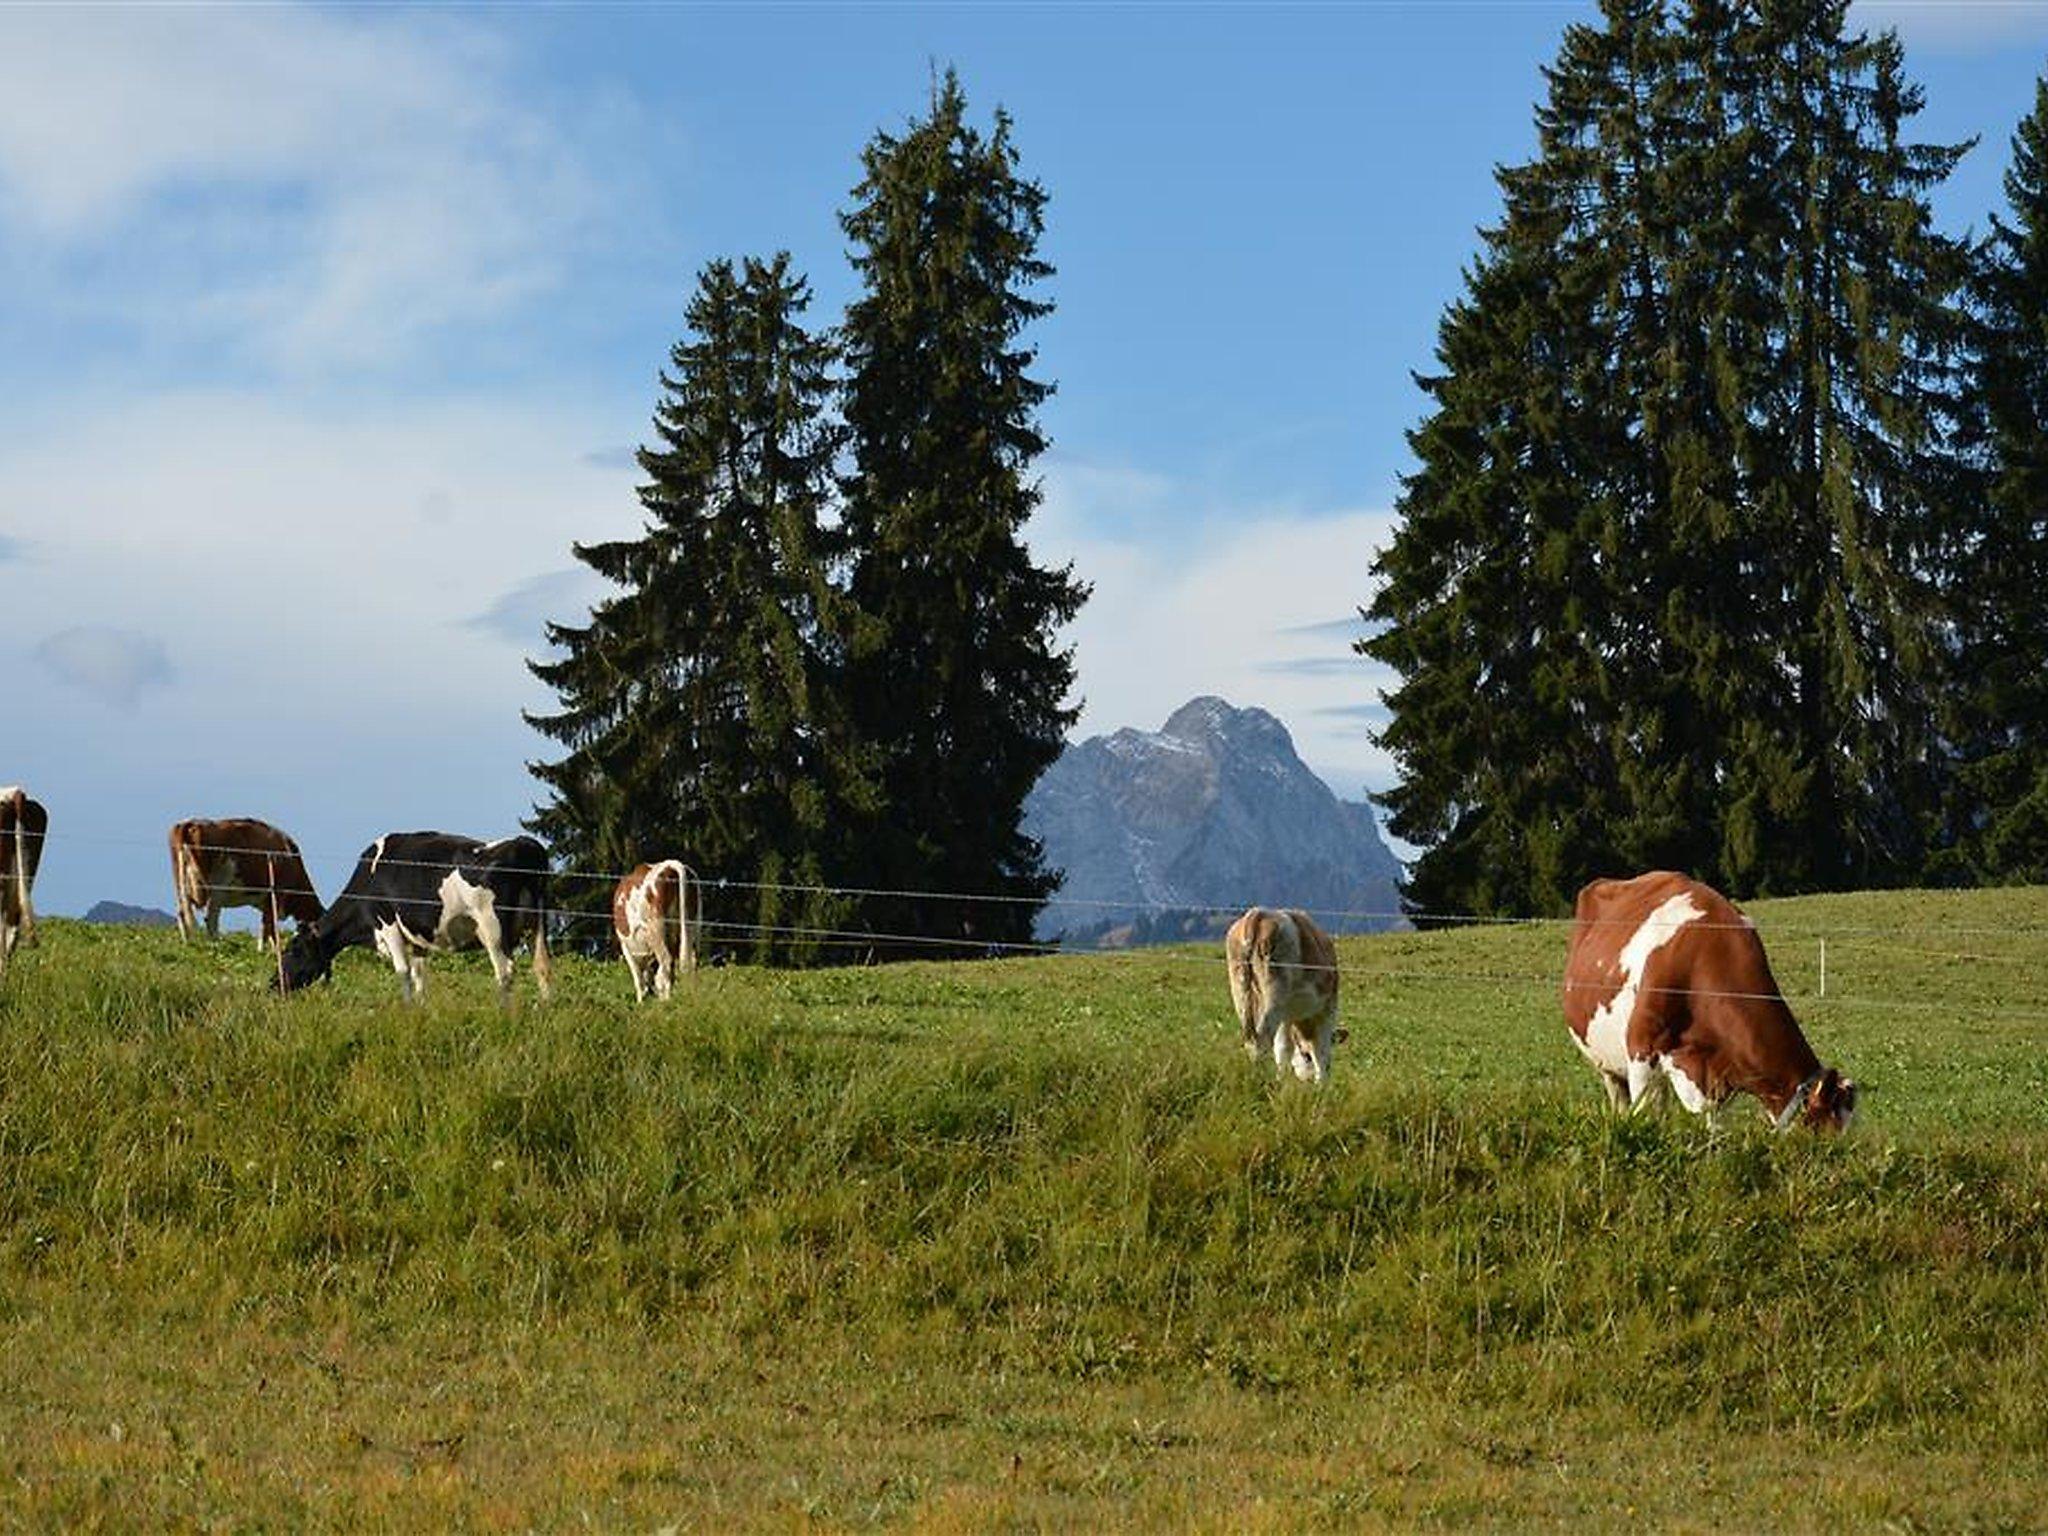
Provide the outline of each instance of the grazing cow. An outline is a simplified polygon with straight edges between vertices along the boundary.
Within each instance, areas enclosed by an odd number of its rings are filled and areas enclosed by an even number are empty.
[[[302,927],[317,920],[323,911],[295,842],[286,833],[258,819],[236,818],[223,820],[184,820],[173,825],[168,835],[180,936],[189,939],[197,928],[197,914],[203,911],[208,938],[218,938],[220,911],[227,907],[255,907],[260,914],[259,944],[280,948],[279,916],[289,917]]]
[[[423,987],[425,953],[482,945],[490,957],[502,1000],[509,1000],[513,973],[509,952],[524,938],[532,938],[534,977],[544,999],[552,987],[545,924],[548,884],[548,853],[535,838],[520,836],[492,843],[440,832],[389,833],[364,850],[347,885],[321,919],[302,927],[283,953],[277,986],[287,993],[329,976],[335,955],[348,946],[375,946],[387,957],[399,976],[403,998],[410,1002]]]
[[[47,828],[47,810],[18,786],[0,787],[0,974],[4,974],[7,960],[18,943],[35,943],[35,919],[30,892],[39,864]]]
[[[654,992],[660,1000],[670,998],[677,959],[686,973],[694,969],[695,957],[687,903],[693,879],[687,866],[674,859],[638,865],[616,885],[612,906],[613,926],[625,961],[632,976],[637,1001],[645,1001],[648,971],[651,967]],[[675,944],[670,943],[670,925],[674,928]]]
[[[1815,1128],[1846,1128],[1854,1112],[1858,1089],[1835,1069],[1822,1067],[1780,993],[1753,923],[1711,887],[1678,873],[1654,872],[1626,880],[1595,880],[1579,892],[1562,996],[1565,1019],[1576,1045],[1600,1073],[1615,1109],[1640,1108],[1669,1088],[1691,1112],[1717,1110],[1737,1093],[1752,1093],[1780,1131],[1799,1120]]]
[[[1285,1071],[1290,1063],[1297,1078],[1319,1082],[1327,1078],[1332,1047],[1348,1039],[1348,1031],[1338,1027],[1338,969],[1333,942],[1303,911],[1250,908],[1230,927],[1225,940],[1231,993],[1240,1022],[1244,1049],[1255,1060],[1270,1049],[1277,1069]]]

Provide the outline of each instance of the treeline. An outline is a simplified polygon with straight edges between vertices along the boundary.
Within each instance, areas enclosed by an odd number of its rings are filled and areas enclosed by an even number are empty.
[[[638,539],[574,546],[577,557],[619,589],[578,625],[549,625],[555,656],[529,664],[561,706],[528,722],[568,751],[531,769],[551,793],[527,824],[575,869],[619,872],[644,859],[678,855],[716,882],[705,898],[709,948],[772,963],[860,959],[871,953],[975,953],[1029,937],[1037,908],[1058,882],[1021,826],[1023,797],[1063,746],[1074,663],[1055,637],[1087,596],[1070,569],[1034,565],[1021,534],[1040,497],[1029,467],[1046,446],[1035,413],[1050,392],[1023,333],[1051,307],[1033,294],[1052,270],[1037,254],[1047,194],[1020,171],[1008,116],[974,127],[956,75],[935,83],[927,116],[866,145],[850,207],[840,213],[860,291],[837,328],[807,329],[810,286],[783,255],[713,261],[702,270],[662,380],[651,445],[639,451],[645,528]],[[602,910],[609,884],[568,880],[562,894],[570,906]],[[903,891],[1006,896],[999,902],[891,895]],[[892,934],[944,942],[891,947]]]
[[[1548,76],[1535,158],[1497,173],[1505,205],[1441,325],[1422,423],[1361,651],[1397,672],[1385,738],[1401,774],[1385,801],[1395,833],[1422,848],[1407,893],[1416,912],[1558,913],[1586,878],[1662,865],[1687,870],[1741,895],[1905,884],[2048,881],[2048,83],[2013,142],[2003,210],[1973,242],[1937,232],[1928,200],[1970,146],[1916,143],[1908,130],[1922,103],[1894,34],[1851,33],[1841,0],[1604,0],[1599,23],[1571,26]]]

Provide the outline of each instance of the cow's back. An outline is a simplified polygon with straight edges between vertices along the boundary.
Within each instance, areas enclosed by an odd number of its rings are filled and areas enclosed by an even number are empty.
[[[1583,1042],[1596,1015],[1615,1006],[1625,989],[1641,995],[1653,970],[1668,970],[1680,935],[1678,924],[1710,917],[1711,903],[1727,904],[1708,887],[1676,871],[1656,871],[1627,879],[1602,879],[1589,882],[1578,894],[1560,997],[1567,1025]],[[1646,933],[1645,925],[1662,912],[1661,929]]]
[[[1252,908],[1239,918],[1226,935],[1226,951],[1235,987],[1246,986],[1258,996],[1261,1012],[1277,1008],[1289,1018],[1304,1018],[1320,1012],[1337,994],[1337,962],[1333,943],[1307,913],[1299,909]]]

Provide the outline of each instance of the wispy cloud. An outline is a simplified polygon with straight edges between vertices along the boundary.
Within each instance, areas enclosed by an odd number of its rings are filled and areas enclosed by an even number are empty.
[[[174,674],[163,642],[155,637],[115,628],[85,626],[72,628],[50,636],[35,647],[34,658],[57,679],[113,705],[131,709],[147,691],[168,685]]]
[[[1340,738],[1377,742],[1378,732],[1391,721],[1391,712],[1385,704],[1376,702],[1341,705],[1319,706],[1312,712],[1319,720],[1329,722],[1329,729]]]
[[[544,627],[550,622],[575,626],[587,621],[593,604],[616,590],[587,567],[580,566],[547,573],[524,581],[494,601],[486,610],[465,621],[468,627],[488,633],[537,655],[543,648]]]
[[[1320,638],[1358,638],[1368,633],[1371,627],[1363,617],[1355,613],[1348,618],[1284,627],[1275,632],[1281,635]]]
[[[638,468],[637,450],[633,446],[620,445],[588,451],[581,456],[581,462],[590,467],[615,470],[633,470]]]
[[[1363,679],[1373,664],[1348,651],[1343,655],[1298,657],[1259,662],[1254,668],[1260,675],[1306,678],[1342,678]]]
[[[574,128],[529,106],[508,49],[487,29],[440,12],[340,12],[306,6],[190,6],[131,9],[34,7],[10,13],[0,54],[0,244],[24,271],[54,270],[64,303],[125,324],[247,350],[255,361],[301,369],[387,363],[436,328],[495,315],[553,284],[604,210],[604,189]],[[83,269],[100,275],[93,285],[65,280]]]

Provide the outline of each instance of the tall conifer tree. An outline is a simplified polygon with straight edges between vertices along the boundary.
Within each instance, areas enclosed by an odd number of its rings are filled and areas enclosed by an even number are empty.
[[[1052,270],[1037,254],[1046,193],[1019,173],[1009,117],[999,111],[987,136],[969,124],[960,82],[950,70],[935,86],[929,115],[899,136],[879,133],[863,152],[864,175],[842,220],[863,287],[843,325],[850,460],[842,530],[853,599],[865,629],[852,659],[850,696],[864,738],[882,749],[885,815],[874,828],[863,886],[1013,898],[1004,902],[877,898],[865,910],[874,931],[954,939],[963,950],[1029,938],[1037,906],[1058,882],[1021,826],[1023,797],[1057,754],[1078,711],[1065,703],[1075,670],[1054,636],[1087,596],[1070,569],[1037,566],[1022,537],[1040,495],[1029,469],[1046,445],[1035,415],[1052,387],[1030,375],[1036,353],[1021,337],[1051,306],[1030,293]]]
[[[1745,892],[1896,880],[1919,870],[1933,817],[1947,493],[1954,487],[1955,318],[1943,304],[1967,269],[1962,249],[1933,234],[1925,197],[1961,151],[1906,143],[1901,132],[1919,105],[1892,38],[1847,37],[1837,0],[1604,0],[1601,25],[1569,29],[1539,119],[1539,158],[1501,175],[1506,211],[1441,330],[1431,415],[1411,438],[1420,464],[1401,495],[1402,529],[1380,562],[1379,633],[1361,647],[1400,673],[1387,740],[1404,774],[1387,798],[1396,832],[1426,849],[1411,875],[1411,904],[1455,911],[1559,911],[1589,875],[1673,863]]]
[[[846,615],[829,581],[820,523],[829,496],[836,437],[824,414],[832,386],[830,345],[801,327],[810,292],[786,257],[708,264],[685,314],[689,335],[673,347],[654,423],[656,445],[639,452],[647,524],[640,538],[574,547],[578,558],[623,591],[595,607],[586,626],[550,625],[549,638],[564,654],[530,667],[561,696],[562,709],[528,722],[571,750],[561,761],[531,767],[554,794],[529,823],[571,865],[616,873],[643,859],[679,856],[716,882],[705,909],[711,945],[762,959],[808,958],[817,933],[844,920],[844,906],[820,888],[843,874],[850,828],[872,810],[872,791],[837,697]],[[567,895],[602,910],[609,886],[570,881]]]
[[[2048,881],[2048,78],[2038,83],[2034,107],[2013,136],[2004,185],[2006,216],[1993,215],[1979,283],[1980,338],[1974,380],[1976,465],[1985,473],[1983,518],[1974,538],[1966,540],[1961,631],[1967,688],[1957,734],[1963,753],[1956,820],[1960,875],[1998,880]]]

